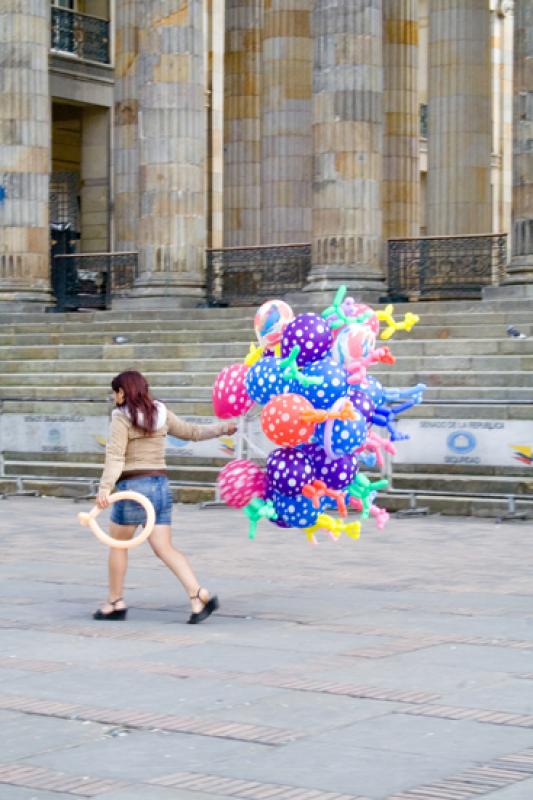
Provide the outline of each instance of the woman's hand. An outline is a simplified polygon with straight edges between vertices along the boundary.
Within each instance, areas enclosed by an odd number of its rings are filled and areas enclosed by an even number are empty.
[[[110,505],[109,501],[109,497],[110,493],[109,490],[103,489],[99,489],[96,499],[96,504],[99,509],[105,509]]]
[[[226,435],[231,435],[235,434],[238,428],[237,424],[232,422],[231,423],[227,423],[226,428]]]

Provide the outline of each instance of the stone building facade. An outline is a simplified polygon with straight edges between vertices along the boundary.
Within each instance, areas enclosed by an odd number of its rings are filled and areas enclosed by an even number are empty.
[[[506,284],[533,288],[533,2],[527,0],[284,0],[3,0],[0,6],[0,133],[0,306],[14,308],[51,303],[50,243],[68,230],[71,249],[84,253],[137,252],[139,270],[130,305],[195,304],[204,296],[206,250],[311,243],[311,267],[304,290],[317,296],[344,282],[357,294],[373,300],[386,290],[386,241],[392,239],[508,233],[512,245]]]

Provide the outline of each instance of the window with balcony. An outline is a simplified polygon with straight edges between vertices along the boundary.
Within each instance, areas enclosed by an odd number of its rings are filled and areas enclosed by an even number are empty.
[[[52,0],[51,9],[51,50],[62,55],[82,60],[106,64],[110,64],[110,37],[109,4],[108,0]]]

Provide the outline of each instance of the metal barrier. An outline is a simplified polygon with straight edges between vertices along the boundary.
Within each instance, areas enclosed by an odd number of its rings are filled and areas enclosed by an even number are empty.
[[[56,310],[60,312],[82,308],[99,309],[111,309],[113,295],[132,288],[138,272],[138,254],[134,252],[112,252],[108,253],[93,253],[59,254],[54,256],[52,264],[52,287],[56,300]]]
[[[500,284],[504,280],[507,260],[507,234],[487,234],[481,235],[392,239],[388,240],[388,291],[391,298],[396,300],[480,298],[483,287]]]
[[[384,475],[389,481],[389,487],[383,496],[397,496],[409,498],[409,508],[400,511],[398,515],[416,515],[428,513],[429,509],[418,506],[417,499],[421,497],[455,497],[465,499],[483,499],[488,497],[498,500],[504,500],[507,504],[507,512],[501,519],[526,519],[526,514],[517,511],[516,505],[521,499],[533,504],[533,495],[495,492],[490,494],[483,493],[425,489],[399,489],[394,486],[395,474],[393,460],[385,453]],[[261,410],[255,406],[245,417],[241,418],[235,439],[235,450],[234,457],[266,460],[270,446],[259,441],[257,422]],[[90,398],[78,398],[60,399],[54,398],[13,396],[4,398],[0,402],[0,418],[5,409],[5,403],[69,404],[94,403],[105,406],[107,417],[113,407],[108,399]],[[26,488],[24,483],[31,479],[34,483],[40,479],[29,475],[6,476],[5,448],[3,440],[0,444],[0,480],[15,480],[15,490],[11,492],[0,492],[1,497],[38,494],[38,490]],[[533,406],[533,400],[522,401],[472,400],[430,400],[431,404],[442,406],[482,406],[503,407],[520,405],[525,406]],[[74,499],[88,499],[95,496],[97,485],[96,479],[86,478],[60,477],[61,482],[71,486],[90,485],[90,492]],[[172,399],[161,398],[162,402],[177,406],[192,403],[205,403],[206,397],[192,397],[194,398]],[[443,426],[454,421],[448,418],[430,418],[429,420],[417,418],[406,418],[406,422],[416,422]],[[501,420],[465,420],[479,426],[501,423]],[[57,479],[55,475],[40,475],[42,481]],[[171,482],[175,486],[193,485],[193,482],[181,481],[179,483]],[[68,415],[50,415],[50,421],[63,418]],[[215,502],[221,501],[217,492]],[[503,422],[515,422],[512,420],[504,420]],[[204,507],[212,504],[206,503]]]
[[[290,292],[301,290],[307,279],[311,266],[311,244],[266,245],[245,247],[233,247],[207,250],[206,292],[208,304],[213,306],[217,305],[248,304],[256,306],[262,300],[282,296]]]
[[[50,46],[53,51],[74,56],[80,59],[105,64],[110,64],[109,20],[64,8],[52,6],[51,11],[51,39]]]

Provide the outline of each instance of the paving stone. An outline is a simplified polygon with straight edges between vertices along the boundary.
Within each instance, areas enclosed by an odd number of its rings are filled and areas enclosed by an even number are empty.
[[[247,541],[244,515],[228,510],[175,507],[175,541],[189,555],[202,581],[220,594],[221,610],[203,626],[186,627],[187,600],[178,584],[144,546],[131,554],[127,596],[132,607],[127,623],[96,625],[89,615],[105,595],[105,550],[89,535],[76,529],[75,514],[83,507],[64,500],[22,498],[4,503],[0,536],[0,691],[2,698],[19,699],[29,713],[0,710],[0,725],[11,737],[10,760],[91,779],[96,792],[105,778],[134,784],[96,796],[111,800],[227,800],[214,789],[222,778],[247,789],[249,799],[294,800],[339,800],[343,794],[381,800],[431,785],[456,786],[462,770],[478,770],[488,789],[518,793],[500,800],[531,800],[519,794],[532,780],[518,769],[519,759],[503,759],[530,746],[532,730],[499,724],[507,719],[492,712],[532,715],[529,682],[516,676],[532,672],[533,611],[530,567],[533,541],[526,527],[444,518],[394,520],[379,534],[370,523],[358,543],[345,540],[308,548],[300,534],[263,523],[254,542]],[[146,783],[181,771],[194,773],[197,790]],[[105,720],[113,710],[114,724],[85,724],[65,719],[70,705]],[[13,786],[13,800],[46,797],[41,790]],[[264,743],[231,739],[240,729],[258,732]],[[164,716],[169,730],[156,732],[124,727],[156,724]],[[486,713],[485,723],[467,719],[477,709]],[[445,707],[444,716],[425,716]],[[280,793],[271,784],[289,787]],[[467,718],[446,719],[445,713]]]

